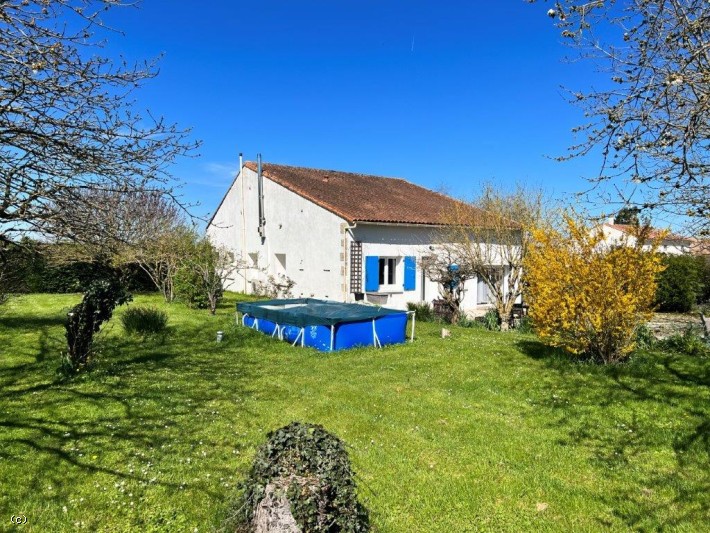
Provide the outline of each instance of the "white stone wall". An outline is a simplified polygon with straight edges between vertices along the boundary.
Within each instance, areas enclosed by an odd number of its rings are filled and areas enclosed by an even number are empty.
[[[311,297],[343,301],[345,297],[346,288],[344,284],[345,258],[341,255],[344,247],[341,225],[343,219],[264,177],[265,238],[263,242],[258,233],[258,196],[257,173],[244,166],[242,173],[235,181],[207,229],[207,234],[213,243],[226,247],[255,267],[243,271],[226,287],[230,290],[252,293],[252,281],[265,279],[267,275],[284,272],[281,260],[285,259],[285,272],[295,283],[292,291],[293,297]]]
[[[422,257],[434,254],[437,228],[417,225],[393,225],[360,223],[348,233],[349,240],[362,241],[363,262],[366,256],[397,257],[415,256],[416,260],[415,290],[406,292],[403,288],[404,274],[403,260],[398,263],[396,276],[397,286],[389,287],[381,287],[380,291],[373,293],[364,293],[366,301],[390,307],[404,309],[408,302],[418,302],[425,301],[430,303],[434,300],[440,298],[439,285],[425,277],[422,271]],[[483,314],[491,305],[477,305],[477,279],[472,279],[465,282],[462,308],[471,316]],[[348,296],[348,301],[353,301],[354,296],[351,292]],[[363,292],[365,274],[363,264]]]
[[[604,224],[602,230],[604,237],[604,242],[610,245],[622,245],[635,246],[636,242],[636,238],[627,234],[624,232]],[[659,246],[657,250],[659,253],[663,253],[671,255],[681,255],[690,253],[690,247],[688,242],[682,242],[669,239],[664,239]],[[647,252],[651,249],[651,245],[645,245],[641,248]]]

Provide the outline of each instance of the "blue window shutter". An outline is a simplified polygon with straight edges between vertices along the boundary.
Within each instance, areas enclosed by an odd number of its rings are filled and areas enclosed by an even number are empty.
[[[379,290],[379,256],[366,256],[365,261],[365,291],[370,292],[375,292]]]
[[[414,291],[416,284],[416,258],[413,256],[405,256],[404,259],[404,291]]]

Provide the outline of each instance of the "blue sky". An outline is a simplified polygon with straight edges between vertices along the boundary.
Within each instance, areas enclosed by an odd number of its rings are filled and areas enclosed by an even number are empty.
[[[199,158],[178,161],[172,171],[184,183],[184,198],[201,204],[195,211],[204,215],[215,209],[237,170],[240,150],[249,161],[260,151],[268,162],[396,176],[430,188],[443,188],[458,196],[471,197],[483,180],[512,188],[517,181],[543,187],[559,198],[575,201],[570,195],[589,186],[582,176],[594,176],[600,162],[593,157],[561,164],[548,158],[562,154],[575,140],[570,130],[583,121],[582,112],[565,102],[561,86],[582,90],[604,81],[589,62],[572,64],[563,60],[569,52],[547,15],[548,3],[529,4],[523,0],[433,2],[425,1],[212,1],[208,3],[145,0],[139,9],[127,8],[111,11],[104,19],[124,34],[109,34],[106,53],[136,59],[162,56],[159,76],[137,92],[138,105],[192,130],[195,138],[203,140]]]

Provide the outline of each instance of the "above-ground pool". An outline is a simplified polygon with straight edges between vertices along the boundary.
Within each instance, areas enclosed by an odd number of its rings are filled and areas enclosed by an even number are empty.
[[[243,325],[296,345],[312,347],[322,351],[333,351],[362,346],[373,346],[377,347],[405,342],[407,319],[410,312],[366,305],[342,303],[307,298],[303,299],[285,299],[238,303],[237,310],[243,314],[242,321]],[[412,327],[412,339],[414,334],[414,321]]]

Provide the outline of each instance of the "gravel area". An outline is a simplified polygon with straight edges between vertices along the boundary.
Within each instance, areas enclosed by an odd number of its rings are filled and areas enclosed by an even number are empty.
[[[685,314],[667,313],[656,313],[653,318],[648,324],[655,337],[660,339],[665,338],[676,333],[683,333],[688,327],[692,327],[698,334],[702,334],[702,324],[698,313]]]

